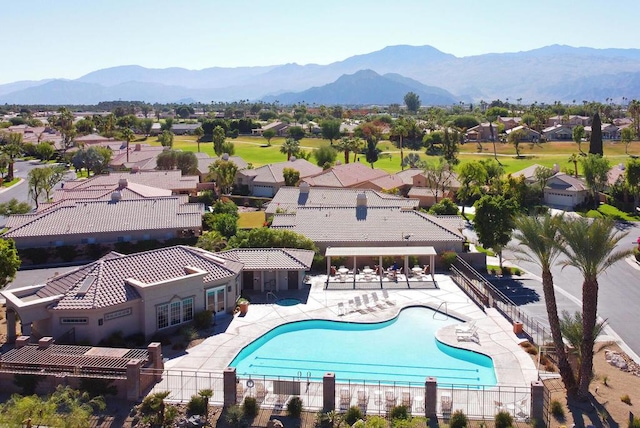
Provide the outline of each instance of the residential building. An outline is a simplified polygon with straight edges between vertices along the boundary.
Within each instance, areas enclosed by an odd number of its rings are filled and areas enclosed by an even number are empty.
[[[200,178],[201,183],[205,182],[210,171],[210,166],[218,160],[232,161],[240,170],[248,168],[248,164],[245,160],[238,156],[229,156],[226,152],[219,157],[211,157],[205,153],[195,153],[198,161],[198,174]]]
[[[297,159],[293,156],[289,161],[265,165],[254,169],[247,169],[238,171],[236,175],[236,184],[237,188],[245,188],[250,195],[264,197],[273,197],[281,187],[285,185],[283,171],[286,167],[299,171],[301,180],[311,176],[316,175],[322,172],[322,168],[303,159]]]
[[[121,172],[113,172],[109,174],[101,175],[95,175],[89,178],[85,179],[72,180],[64,182],[63,188],[55,192],[53,197],[54,201],[67,198],[61,195],[78,191],[87,192],[110,192],[122,187],[123,184],[136,184],[162,189],[170,190],[172,194],[184,194],[195,195],[197,191],[198,180],[198,176],[183,176],[179,170],[163,171],[153,170],[153,171]],[[127,180],[125,183],[121,180]],[[74,199],[80,199],[75,196]]]
[[[546,141],[550,141],[563,140],[569,141],[573,139],[573,128],[567,125],[557,124],[548,127],[542,130],[542,135]]]
[[[538,142],[541,138],[541,133],[538,132],[524,125],[520,125],[510,129],[506,131],[507,136],[513,132],[519,131],[523,131],[524,137],[520,141]]]
[[[557,173],[547,181],[544,191],[544,203],[550,206],[563,209],[571,209],[587,201],[588,197],[588,190],[585,184],[579,179],[563,173]]]
[[[370,188],[380,190],[381,185],[372,185],[371,182],[382,177],[389,177],[388,173],[382,170],[368,167],[368,166],[359,162],[335,165],[331,168],[304,179],[303,181],[313,187],[354,188]],[[402,180],[393,180],[393,182],[385,183],[387,185],[403,185]]]
[[[109,165],[114,170],[122,170],[149,171],[156,170],[157,166],[156,160],[158,155],[169,148],[155,146],[151,146],[139,144],[134,145],[129,147],[128,156],[126,147],[113,155]]]

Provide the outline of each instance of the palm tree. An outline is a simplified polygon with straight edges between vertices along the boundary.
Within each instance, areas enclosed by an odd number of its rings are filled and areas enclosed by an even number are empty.
[[[519,216],[515,222],[516,231],[513,237],[521,243],[513,249],[519,259],[534,263],[542,269],[542,283],[547,313],[556,354],[558,358],[558,368],[569,397],[576,394],[576,380],[568,359],[562,335],[555,294],[551,268],[557,258],[561,253],[559,249],[555,244],[558,236],[559,224],[563,221],[563,217],[557,216],[553,217],[547,214],[541,217],[525,216]]]
[[[209,402],[210,399],[213,395],[213,391],[210,389],[204,389],[199,391],[198,390],[198,395],[204,399],[205,403],[205,425],[208,420],[208,416]]]
[[[403,150],[403,137],[407,136],[408,134],[407,130],[404,125],[400,124],[398,124],[393,127],[392,131],[393,135],[398,136],[399,138],[399,147],[400,151],[401,167],[403,171],[404,169],[404,165],[402,165],[402,160],[404,159]]]
[[[201,125],[194,130],[194,135],[196,136],[197,146],[197,151],[200,152],[200,146],[201,140],[204,134],[204,131]]]
[[[577,154],[576,153],[572,153],[568,159],[568,162],[572,162],[574,165],[574,175],[576,179],[578,176],[578,162],[579,158]]]
[[[595,339],[595,331],[597,319],[598,291],[598,276],[616,262],[628,256],[632,250],[622,250],[616,249],[617,243],[628,233],[617,233],[614,221],[607,218],[599,218],[592,221],[583,217],[563,222],[559,226],[560,235],[556,243],[559,249],[567,258],[561,262],[562,267],[571,266],[577,268],[583,276],[582,293],[582,310],[584,339],[581,350],[582,361],[579,373],[578,396],[586,399],[589,392],[588,388],[593,376],[593,351]]]
[[[129,149],[130,143],[135,137],[134,133],[133,132],[130,128],[126,128],[122,131],[122,135],[124,139],[125,139],[127,143],[126,148],[127,154],[126,158],[127,164],[129,161]]]
[[[560,327],[563,336],[573,349],[577,358],[578,372],[582,363],[582,356],[581,352],[584,335],[583,332],[583,320],[582,315],[578,310],[572,316],[568,311],[564,310],[560,322]],[[596,338],[602,333],[607,320],[597,321],[594,331],[594,338]]]
[[[291,157],[299,152],[300,148],[299,141],[292,138],[287,138],[280,148],[280,152],[287,155],[287,160],[290,160]]]

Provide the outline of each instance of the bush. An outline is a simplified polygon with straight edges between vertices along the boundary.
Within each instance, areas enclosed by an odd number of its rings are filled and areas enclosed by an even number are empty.
[[[297,396],[293,396],[289,401],[287,404],[287,414],[292,417],[296,418],[300,417],[303,410],[303,404],[301,399]]]
[[[629,420],[628,428],[640,428],[640,417],[633,417],[633,420]]]
[[[442,254],[442,260],[445,270],[449,270],[451,266],[455,261],[457,257],[457,253],[452,251],[447,251]]]
[[[356,406],[351,406],[346,412],[344,416],[344,421],[350,426],[354,424],[357,421],[364,418],[362,417],[364,417],[360,407]]]
[[[225,421],[230,425],[235,428],[239,428],[243,423],[243,413],[241,408],[237,405],[233,405],[228,408],[225,415]]]
[[[550,404],[550,410],[552,414],[555,418],[560,420],[564,419],[565,415],[564,409],[560,401],[556,400],[552,400]]]
[[[195,340],[199,338],[199,335],[196,329],[191,325],[188,325],[181,328],[180,329],[179,333],[186,342],[191,342],[189,341]]]
[[[374,416],[368,417],[366,423],[366,428],[387,428],[388,426],[387,420],[380,416],[376,415]]]
[[[622,402],[630,406],[631,406],[631,400],[628,394],[623,394],[625,395],[622,395],[620,399],[621,399]]]
[[[389,416],[391,420],[394,420],[399,419],[406,420],[410,419],[410,415],[408,407],[405,405],[398,405],[400,406],[395,406],[390,409]]]
[[[201,311],[196,313],[193,317],[193,326],[199,330],[211,327],[211,321],[213,318],[213,312],[209,311]]]
[[[457,410],[451,415],[449,423],[450,428],[463,428],[467,427],[468,423],[468,419],[464,412],[461,410]]]
[[[206,415],[207,411],[207,400],[203,397],[199,395],[192,395],[186,407],[188,415]]]
[[[258,406],[256,398],[252,397],[245,397],[242,408],[244,416],[248,418],[253,418],[257,416],[258,412]]]
[[[494,420],[495,424],[495,428],[510,428],[513,424],[513,418],[509,412],[505,411],[500,411],[500,412],[496,414]]]

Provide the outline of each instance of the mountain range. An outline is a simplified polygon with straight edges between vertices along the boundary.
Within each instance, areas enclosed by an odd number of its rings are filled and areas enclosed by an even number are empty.
[[[554,45],[523,52],[458,57],[442,52],[431,46],[413,46],[401,45],[387,47],[375,52],[350,57],[344,60],[325,65],[310,64],[306,65],[290,64],[233,68],[217,67],[198,70],[179,68],[153,69],[132,65],[97,70],[74,80],[50,79],[39,81],[23,81],[0,85],[0,103],[19,104],[95,104],[101,101],[122,100],[137,100],[151,103],[233,101],[248,99],[291,103],[356,105],[402,103],[405,92],[412,91],[419,94],[423,105],[448,105],[460,102],[475,102],[499,99],[526,103],[543,102],[622,101],[623,97],[640,100],[640,49],[596,49]]]

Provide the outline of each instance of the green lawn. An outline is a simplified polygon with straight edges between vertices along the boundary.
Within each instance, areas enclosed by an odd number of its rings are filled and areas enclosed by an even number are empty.
[[[252,212],[239,212],[238,229],[244,229],[259,228],[264,226],[265,218],[265,211],[256,211]]]
[[[7,188],[12,186],[17,183],[20,179],[21,178],[14,177],[14,179],[10,181],[3,181],[2,186],[3,187]]]
[[[608,217],[613,219],[617,221],[628,221],[633,222],[640,221],[640,216],[631,214],[621,211],[617,208],[611,205],[607,204],[601,204],[597,211],[593,209],[580,213],[586,217],[595,218]]]

